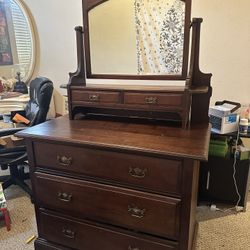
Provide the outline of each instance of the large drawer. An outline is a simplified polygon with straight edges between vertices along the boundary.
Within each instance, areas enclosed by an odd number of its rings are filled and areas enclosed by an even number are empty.
[[[39,237],[43,238],[49,241],[67,246],[74,249],[85,250],[133,250],[138,249],[145,250],[164,250],[177,249],[178,245],[177,243],[168,241],[165,242],[161,240],[159,243],[152,237],[146,237],[139,234],[132,235],[122,232],[118,232],[113,229],[101,227],[100,225],[92,225],[88,223],[69,219],[63,217],[59,215],[52,214],[45,211],[41,211],[38,216],[40,221],[39,230]]]
[[[118,182],[124,185],[133,186],[163,193],[171,193],[180,195],[181,191],[182,161],[177,160],[149,157],[137,155],[99,150],[89,149],[81,147],[69,146],[39,142],[34,142],[34,149],[36,160],[36,165],[40,167],[45,167],[67,172],[81,174],[92,177],[97,177],[109,181]]]
[[[121,99],[120,94],[120,92],[112,91],[95,91],[87,90],[83,91],[73,90],[72,93],[72,100],[74,100],[74,102],[96,103],[112,103],[117,104],[115,103],[120,103]]]
[[[35,193],[36,201],[39,206],[49,208],[58,211],[63,211],[68,214],[94,221],[98,221],[155,235],[157,235],[173,239],[178,239],[179,233],[180,207],[180,200],[159,195],[155,195],[128,189],[78,180],[41,173],[35,173],[33,180],[35,187]]]
[[[157,106],[170,107],[175,106],[173,107],[178,107],[182,105],[183,101],[183,94],[176,94],[158,93],[125,93],[124,96],[124,102],[125,104],[142,105],[149,105],[157,107]]]

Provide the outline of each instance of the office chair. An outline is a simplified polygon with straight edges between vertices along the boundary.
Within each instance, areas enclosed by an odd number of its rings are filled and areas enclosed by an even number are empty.
[[[24,181],[29,178],[29,174],[24,172],[24,167],[28,165],[27,160],[27,156],[26,147],[22,141],[21,145],[8,147],[4,147],[0,148],[0,167],[3,171],[9,168],[10,174],[9,176],[0,176],[0,182],[2,182],[3,190],[14,184],[19,186],[32,197],[32,192],[29,186]],[[47,120],[46,119],[53,91],[53,84],[48,78],[42,77],[38,77],[31,81],[30,86],[30,99],[21,115],[25,114],[25,116],[30,122],[28,126],[32,126],[39,124]],[[18,128],[4,129],[0,130],[0,137],[13,135],[17,132],[26,128],[27,126]]]

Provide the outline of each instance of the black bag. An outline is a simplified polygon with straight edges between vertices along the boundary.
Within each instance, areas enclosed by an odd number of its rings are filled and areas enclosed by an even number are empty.
[[[28,93],[28,89],[25,83],[21,81],[17,81],[14,87],[14,90],[12,91],[21,93],[26,94]]]

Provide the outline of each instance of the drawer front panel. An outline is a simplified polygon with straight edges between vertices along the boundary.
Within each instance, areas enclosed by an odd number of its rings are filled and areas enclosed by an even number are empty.
[[[156,106],[181,106],[183,101],[183,95],[181,94],[165,94],[151,93],[153,94],[147,93],[125,93],[124,98],[124,103],[127,104],[147,105]]]
[[[72,93],[72,99],[76,102],[81,101],[79,102],[96,103],[120,103],[121,100],[119,92],[111,91],[81,91],[73,90]]]
[[[118,182],[125,185],[132,185],[136,187],[144,188],[164,193],[169,193],[180,194],[182,170],[182,163],[181,161],[135,155],[97,150],[89,149],[78,147],[60,145],[36,142],[34,145],[34,149],[36,157],[36,165],[42,167],[47,167],[68,172],[82,174],[87,176],[96,177],[110,181]]]
[[[170,250],[177,249],[177,243],[173,243],[169,242],[163,243],[162,242],[158,243],[152,240],[142,238],[140,235],[136,236],[131,235],[118,232],[98,226],[95,226],[88,223],[67,219],[57,215],[53,215],[46,212],[40,212],[39,216],[41,223],[39,227],[39,236],[48,240],[49,241],[80,250],[84,249],[89,250],[112,250],[110,249],[119,250],[153,250]]]
[[[39,205],[59,211],[64,211],[69,214],[75,215],[83,218],[106,223],[136,230],[177,240],[179,232],[180,206],[180,200],[158,195],[154,195],[127,189],[115,187],[67,178],[49,175],[48,174],[36,173],[34,178],[35,190],[35,196]]]

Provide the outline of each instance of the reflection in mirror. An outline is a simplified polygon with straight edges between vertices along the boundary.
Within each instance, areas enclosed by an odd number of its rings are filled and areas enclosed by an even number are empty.
[[[17,0],[0,0],[0,76],[8,79],[16,77],[18,72],[20,72],[21,79],[25,81],[29,80],[33,72],[34,64],[34,52],[35,50],[34,45],[33,28],[31,23],[26,9],[22,2]]]
[[[184,55],[185,7],[185,1],[179,0],[159,0],[155,1],[141,0],[109,0],[95,7],[88,12],[89,28],[90,59],[91,71],[92,74],[113,74],[136,75],[182,75]]]

